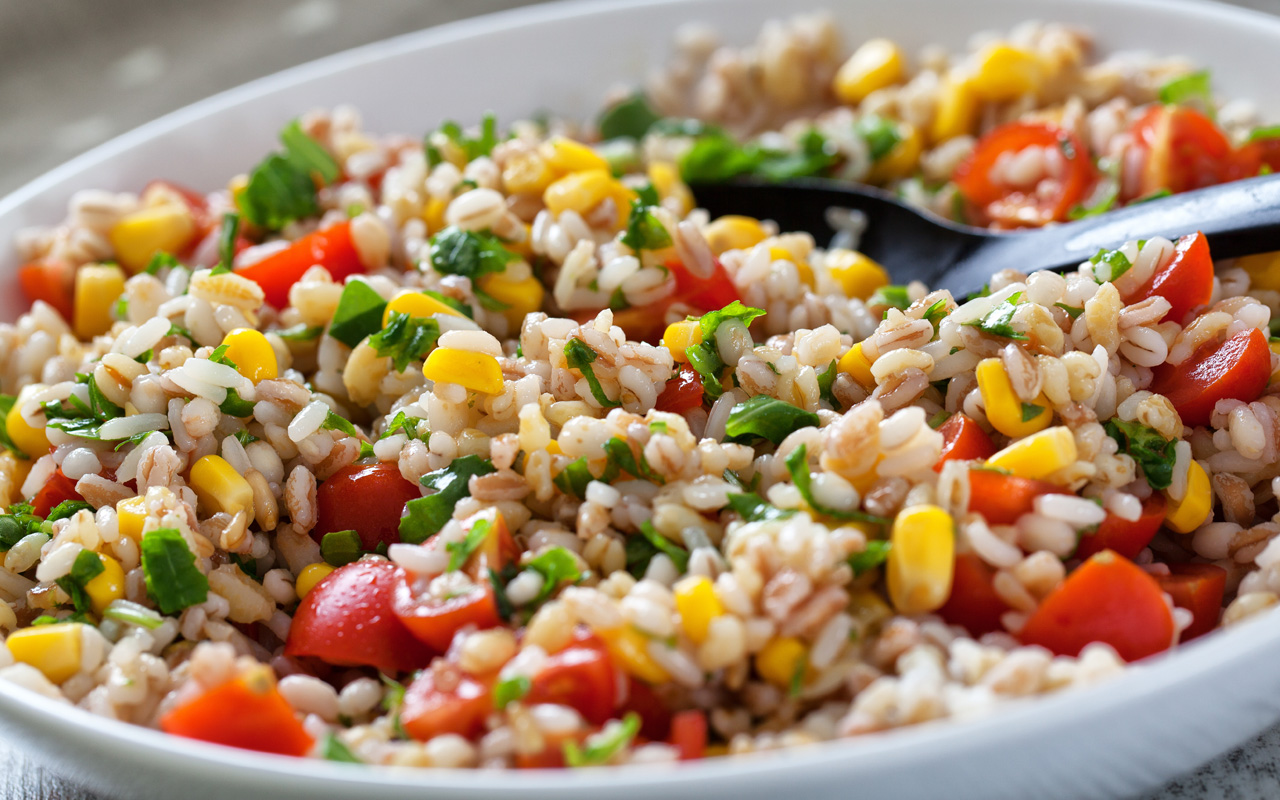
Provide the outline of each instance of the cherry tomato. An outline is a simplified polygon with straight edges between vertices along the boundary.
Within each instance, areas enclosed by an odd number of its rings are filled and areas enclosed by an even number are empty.
[[[1181,641],[1185,642],[1200,636],[1216,628],[1221,614],[1226,580],[1226,571],[1217,565],[1209,564],[1185,563],[1181,564],[1169,564],[1170,575],[1157,577],[1160,587],[1170,595],[1175,605],[1192,612],[1193,620],[1190,626],[1181,633]]]
[[[613,315],[613,324],[618,326],[626,332],[628,339],[654,344],[659,343],[665,331],[667,311],[675,300],[669,297],[646,305],[617,310]],[[598,315],[599,309],[574,311],[571,315],[579,324],[590,322]]]
[[[1042,646],[1059,655],[1076,656],[1090,642],[1101,642],[1111,645],[1123,659],[1133,661],[1166,650],[1171,646],[1174,630],[1172,614],[1164,600],[1162,587],[1153,577],[1127,559],[1111,551],[1105,550],[1088,559],[1051,592],[1027,621],[1018,637],[1025,644]]]
[[[683,415],[689,411],[702,406],[704,390],[702,379],[698,372],[688,365],[683,365],[678,375],[668,380],[663,390],[658,396],[655,406],[656,410],[674,413]]]
[[[550,656],[540,671],[532,678],[530,689],[523,702],[529,704],[550,703],[569,706],[575,709],[591,724],[600,725],[614,717],[616,701],[618,675],[602,643],[588,632],[579,629],[569,647]]]
[[[62,502],[69,500],[81,500],[85,499],[75,490],[76,482],[67,478],[59,468],[32,499],[33,513],[41,517],[47,517],[50,511]]]
[[[480,629],[497,627],[501,622],[493,592],[487,580],[482,584],[476,584],[464,593],[444,599],[416,596],[406,575],[401,571],[394,588],[392,610],[398,620],[412,635],[435,651],[441,653],[447,651],[457,631],[470,624]]]
[[[1157,270],[1147,282],[1124,298],[1126,303],[1133,304],[1158,294],[1170,302],[1171,308],[1163,319],[1181,322],[1194,309],[1208,304],[1212,296],[1214,269],[1206,239],[1201,232],[1180,238],[1176,244],[1174,256],[1167,265]]]
[[[439,688],[434,670],[429,669],[423,671],[407,688],[400,714],[401,723],[408,734],[419,741],[426,741],[443,734],[454,734],[469,738],[477,736],[483,731],[485,717],[494,710],[490,685],[464,674],[457,675],[456,685],[447,690]]]
[[[1140,165],[1137,171],[1127,170],[1122,177],[1122,199],[1127,201],[1163,190],[1179,193],[1220,183],[1226,178],[1232,150],[1226,136],[1211,120],[1199,111],[1185,107],[1154,105],[1132,127],[1133,146],[1140,154],[1127,164]]]
[[[480,512],[471,518],[470,524],[466,526],[469,530],[477,519],[487,519],[490,523],[490,527],[479,547],[464,567],[481,584],[488,580],[488,570],[500,572],[509,564],[518,562],[522,551],[513,538],[501,512],[493,509]]]
[[[300,757],[308,753],[314,741],[297,718],[292,708],[276,688],[269,674],[251,674],[219,685],[170,710],[160,718],[160,727],[167,733],[218,744],[263,752]]]
[[[237,273],[259,284],[264,291],[267,303],[279,309],[287,307],[289,290],[311,266],[320,265],[328,271],[336,282],[341,283],[350,275],[365,273],[365,269],[352,240],[349,221],[343,221],[325,229],[308,234],[298,239],[285,249],[274,253],[256,263],[237,269]]]
[[[698,710],[689,710],[676,713],[672,719],[671,732],[671,744],[679,750],[681,761],[696,760],[705,757],[708,733],[708,724],[705,712]]]
[[[1138,554],[1147,546],[1163,524],[1166,508],[1165,495],[1154,491],[1143,503],[1140,518],[1135,521],[1124,520],[1109,512],[1096,531],[1083,535],[1075,555],[1080,558],[1087,558],[1105,549],[1109,549],[1131,560],[1137,558]]]
[[[1244,144],[1233,153],[1229,161],[1224,180],[1237,180],[1280,171],[1280,138],[1268,137]]]
[[[333,665],[346,666],[372,666],[389,675],[427,666],[434,651],[421,642],[400,622],[392,608],[397,586],[404,583],[404,570],[388,561],[371,559],[354,562],[339,568],[321,581],[302,600],[294,616],[285,650],[285,655],[298,657],[313,656]]]
[[[705,278],[696,277],[678,260],[667,260],[665,265],[672,273],[676,279],[676,300],[687,304],[704,312],[720,309],[741,298],[728,272],[718,259],[713,259],[713,270],[711,275]]]
[[[19,284],[29,300],[33,301],[40,300],[50,305],[67,321],[72,321],[74,310],[75,267],[60,261],[43,259],[28,263],[20,267],[18,271]]]
[[[940,471],[944,462],[951,460],[985,460],[996,453],[996,448],[989,437],[974,420],[959,412],[954,414],[937,429],[944,439],[940,456],[933,470]]]
[[[1000,617],[1011,609],[995,590],[993,584],[995,570],[987,564],[975,553],[961,553],[955,557],[951,592],[945,604],[937,612],[949,623],[963,626],[970,634],[976,637],[988,632],[1005,630]]]
[[[1208,425],[1215,406],[1221,399],[1236,399],[1247,403],[1257,399],[1266,388],[1271,372],[1271,356],[1266,337],[1257,328],[1237,333],[1221,343],[1207,342],[1182,364],[1164,364],[1154,369],[1150,390],[1169,399],[1187,427]]]
[[[953,178],[963,196],[977,208],[980,216],[1003,227],[1042,226],[1050,222],[1066,220],[1071,209],[1087,197],[1096,179],[1096,172],[1085,146],[1074,134],[1050,124],[1038,122],[1015,122],[998,127],[982,137],[968,157],[956,168]],[[1038,176],[1035,185],[1010,184],[993,176],[1003,155],[1014,156],[1033,146],[1042,148],[1050,160],[1046,175]]]
[[[640,736],[651,741],[665,741],[671,733],[672,715],[656,692],[647,684],[627,675],[627,701],[615,716],[622,717],[628,712],[636,712],[641,720]]]
[[[401,476],[398,466],[394,463],[354,464],[343,468],[321,483],[317,490],[317,522],[310,534],[318,543],[326,533],[354,529],[360,536],[362,549],[374,551],[380,543],[391,544],[399,542],[399,526],[406,502],[421,497],[419,488]]]
[[[1043,481],[1019,477],[988,469],[971,469],[969,473],[970,493],[969,510],[983,515],[989,525],[1005,524],[1012,525],[1024,514],[1034,511],[1034,499],[1042,494],[1069,493],[1060,486]]]

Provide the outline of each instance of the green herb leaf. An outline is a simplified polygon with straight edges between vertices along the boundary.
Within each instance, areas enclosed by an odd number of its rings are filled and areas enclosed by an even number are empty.
[[[1210,74],[1206,69],[1177,77],[1165,83],[1159,90],[1158,95],[1160,102],[1173,105],[1198,105],[1212,118],[1216,115],[1212,96]]]
[[[58,578],[56,582],[71,598],[77,612],[88,614],[92,609],[92,603],[85,589],[86,585],[106,569],[101,558],[97,553],[83,548],[77,555],[69,574]]]
[[[581,457],[566,465],[554,478],[553,482],[563,493],[585,499],[585,492],[589,483],[596,479],[589,468],[585,457]]]
[[[82,500],[69,499],[61,502],[52,508],[46,519],[49,522],[70,518],[80,511],[85,510],[93,511],[94,507],[89,503]]]
[[[1249,143],[1280,138],[1280,125],[1255,128],[1249,135],[1247,141]]]
[[[689,556],[689,551],[678,545],[658,532],[649,520],[645,520],[640,527],[640,533],[647,542],[659,552],[666,554],[674,563],[679,573],[686,573]]]
[[[905,310],[910,306],[911,302],[908,295],[906,286],[891,285],[881,287],[875,290],[865,303],[867,308],[872,308],[880,306],[886,306]]]
[[[825,401],[835,410],[841,410],[841,405],[833,393],[833,388],[834,382],[838,374],[838,366],[837,361],[833,359],[826,370],[817,374],[817,379],[820,398]]]
[[[331,185],[341,177],[341,170],[338,164],[330,154],[316,141],[303,132],[296,118],[284,127],[280,134],[280,139],[284,146],[286,158],[298,169],[306,174],[318,177],[320,182]]]
[[[595,399],[604,408],[621,407],[621,402],[610,399],[604,391],[591,365],[598,358],[598,354],[580,339],[571,337],[566,343],[564,349],[567,365],[571,368],[578,369],[586,380]]]
[[[853,555],[848,558],[848,562],[856,577],[882,565],[887,559],[892,544],[885,540],[872,540],[867,542],[866,547],[862,552]]]
[[[797,489],[805,501],[815,512],[838,519],[884,524],[888,524],[890,520],[857,510],[847,511],[838,510],[817,502],[812,493],[811,478],[807,458],[807,445],[801,444],[787,457],[785,464]]]
[[[157,251],[150,259],[143,272],[149,275],[156,276],[163,269],[170,269],[183,266],[178,259],[170,253],[163,251]]]
[[[797,512],[791,509],[781,509],[769,503],[757,494],[752,493],[728,494],[729,508],[736,512],[747,522],[770,521],[789,518]]]
[[[1159,490],[1167,489],[1171,484],[1175,459],[1175,442],[1164,438],[1156,430],[1136,422],[1128,422],[1115,418],[1106,422],[1104,427],[1108,435],[1119,444],[1121,451],[1133,457],[1152,488]]]
[[[386,326],[369,338],[368,343],[380,357],[390,356],[396,372],[404,372],[412,362],[423,360],[435,346],[441,334],[439,322],[433,318],[412,317],[399,311],[393,311],[387,321]]]
[[[380,672],[379,677],[386,688],[382,701],[382,708],[391,715],[393,730],[398,738],[406,740],[410,738],[403,726],[401,720],[401,713],[407,688],[402,684]]]
[[[1016,292],[982,318],[962,324],[975,327],[990,335],[1003,337],[1015,340],[1027,340],[1029,336],[1016,330],[1011,324],[1017,309],[1017,304],[1023,293]]]
[[[485,274],[502,272],[508,264],[519,259],[518,255],[507,249],[500,238],[489,232],[473,232],[450,226],[431,237],[429,255],[430,265],[437,273],[459,275],[474,280]]]
[[[1095,267],[1094,273],[1099,282],[1113,282],[1133,267],[1127,256],[1119,250],[1100,250],[1090,260]]]
[[[208,579],[196,566],[196,558],[179,531],[171,528],[153,530],[144,536],[141,543],[141,559],[148,594],[165,615],[172,615],[186,608],[207,601],[209,585]]]
[[[651,206],[645,205],[642,200],[632,200],[630,216],[621,242],[638,254],[642,250],[658,250],[671,246],[672,237],[653,212]]]
[[[704,342],[714,340],[715,334],[720,325],[731,320],[739,320],[748,328],[754,320],[767,314],[764,310],[743,305],[739,300],[735,300],[728,305],[718,310],[706,313],[699,318],[699,326]]]
[[[102,615],[104,619],[112,619],[122,623],[131,624],[149,630],[153,630],[163,624],[163,617],[153,610],[127,600],[117,599],[106,608]]]
[[[607,140],[624,137],[640,140],[661,117],[649,105],[643,93],[638,92],[605,110],[599,117],[597,123],[601,139]]]
[[[757,395],[732,407],[726,425],[726,438],[735,441],[748,441],[755,438],[763,438],[776,445],[796,430],[807,427],[817,427],[819,423],[818,415],[767,395]]]
[[[219,406],[221,411],[226,414],[239,418],[246,418],[253,414],[255,403],[242,399],[234,388],[228,388],[226,398]]]
[[[1023,422],[1028,422],[1037,417],[1044,412],[1045,407],[1035,404],[1025,402],[1021,404],[1021,414]]]
[[[854,126],[854,130],[867,144],[870,157],[873,163],[879,161],[889,154],[903,139],[899,131],[897,123],[892,120],[876,115],[869,115],[860,118]]]
[[[440,292],[428,289],[422,289],[422,293],[452,308],[470,319],[474,319],[474,312],[470,306],[455,298],[445,295]],[[477,290],[473,286],[473,292]]]
[[[589,737],[581,748],[574,740],[567,740],[563,746],[565,762],[567,766],[575,768],[604,765],[629,745],[639,731],[641,719],[635,712],[628,712],[621,723]]]
[[[218,239],[220,259],[219,263],[210,271],[214,275],[232,272],[235,254],[235,247],[240,225],[240,215],[236,213],[226,213],[223,217]]]
[[[329,327],[329,335],[350,347],[354,348],[365,338],[381,330],[383,317],[387,304],[378,293],[363,280],[350,280],[344,287]]]
[[[320,745],[319,752],[321,758],[334,762],[364,764],[333,732],[327,732]]]
[[[259,437],[257,437],[251,433],[246,429],[242,429],[237,431],[233,434],[234,438],[243,446],[259,440]]]
[[[661,475],[652,470],[642,452],[637,460],[628,442],[619,437],[613,437],[605,443],[604,449],[610,461],[623,471],[637,478],[661,485],[665,482]]]
[[[402,433],[410,439],[426,441],[430,434],[428,419],[416,417],[408,417],[402,409],[387,425],[379,440],[385,439],[398,433]]]
[[[810,128],[800,137],[798,149],[788,151],[762,150],[754,171],[755,175],[770,181],[781,181],[797,178],[822,175],[839,161],[836,149],[816,128]]]
[[[329,410],[324,421],[321,426],[322,429],[337,430],[342,432],[351,437],[362,438],[361,434],[352,422],[342,417],[334,411]]]
[[[503,710],[511,703],[522,699],[528,694],[531,688],[531,681],[527,676],[517,675],[512,677],[498,681],[495,685],[493,694],[495,710]]]
[[[546,550],[525,564],[525,568],[534,570],[543,576],[545,582],[532,604],[539,605],[567,583],[577,583],[582,577],[577,558],[565,548],[557,546]]]
[[[319,338],[324,332],[323,326],[309,326],[304,323],[299,323],[290,327],[274,331],[275,334],[285,341],[313,341]]]
[[[715,129],[699,137],[680,160],[680,170],[683,180],[688,183],[699,182],[723,182],[754,171],[761,163],[762,153],[757,149],[745,149],[721,130]]]
[[[504,621],[510,620],[514,614],[514,607],[507,593],[504,585],[498,573],[491,566],[487,571],[489,580],[493,590],[495,603],[500,618]],[[513,569],[513,564],[507,566]]]
[[[257,165],[251,173],[247,186],[237,199],[237,205],[244,218],[259,227],[269,230],[279,230],[292,221],[318,215],[320,211],[314,180],[311,173],[299,167],[284,155],[272,154]]]
[[[320,545],[321,556],[324,561],[334,567],[340,567],[358,560],[363,555],[361,539],[355,530],[345,530],[327,533],[323,535]]]
[[[1065,311],[1072,320],[1076,319],[1083,313],[1084,309],[1081,307],[1073,307],[1060,302],[1058,302],[1054,305]]]
[[[446,140],[458,148],[467,162],[482,156],[489,156],[498,141],[496,117],[493,113],[488,113],[482,118],[479,136],[468,135],[457,122],[447,121],[435,132],[427,136],[424,145],[430,166],[434,166],[443,160],[435,141]]]
[[[788,692],[788,696],[792,698],[799,697],[803,689],[804,680],[808,671],[808,658],[807,654],[802,654],[797,660],[791,677],[789,683]]]
[[[468,483],[472,476],[489,474],[496,471],[491,462],[473,454],[455,459],[449,466],[429,473],[419,480],[422,485],[436,490],[436,494],[410,500],[405,507],[406,515],[401,519],[399,530],[401,540],[406,543],[419,544],[438,532],[452,516],[454,508],[459,500],[470,495]]]
[[[490,520],[483,518],[477,518],[473,522],[462,541],[446,543],[446,551],[451,555],[446,571],[451,572],[461,569],[483,542],[487,536],[492,526]]]

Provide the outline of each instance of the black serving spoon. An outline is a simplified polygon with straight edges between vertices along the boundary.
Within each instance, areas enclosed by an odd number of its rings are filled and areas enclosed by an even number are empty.
[[[826,179],[797,179],[781,183],[741,180],[720,184],[698,183],[691,186],[698,204],[714,217],[733,213],[777,221],[781,231],[806,231],[824,244],[834,232],[827,220],[828,208],[851,209],[865,213],[867,224],[857,248],[886,268],[897,285],[920,279],[929,287],[949,289],[958,300],[978,291],[1000,270],[1071,269],[1103,249],[1115,249],[1128,240],[1161,236],[1171,239],[1202,230],[1215,258],[1230,258],[1280,249],[1280,174],[1248,179],[1143,202],[1081,220],[1029,231],[997,232],[956,223],[909,206],[885,190]]]

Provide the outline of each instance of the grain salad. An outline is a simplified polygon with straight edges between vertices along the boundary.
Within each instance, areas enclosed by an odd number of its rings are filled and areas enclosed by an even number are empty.
[[[393,766],[533,768],[668,762],[742,754],[993,712],[1004,702],[1089,685],[1280,603],[1280,407],[1270,321],[1280,307],[1280,253],[1214,263],[1203,235],[1118,243],[1066,274],[1001,272],[975,297],[899,284],[857,249],[856,225],[829,244],[751,217],[707,218],[690,182],[819,176],[883,185],[933,212],[999,228],[1050,225],[1161,195],[1254,175],[1280,165],[1280,129],[1262,127],[1247,103],[1214,101],[1208,75],[1179,60],[1093,55],[1086,32],[1048,23],[977,37],[965,54],[930,48],[912,58],[880,38],[847,51],[824,15],[769,23],[750,47],[727,47],[701,27],[679,32],[674,59],[640,91],[620,90],[594,122],[444,123],[421,139],[366,131],[353,108],[311,112],[283,127],[278,150],[210,193],[159,178],[136,192],[81,190],[58,225],[25,232],[17,242],[30,310],[0,331],[0,677],[57,702],[183,737],[284,755]]]

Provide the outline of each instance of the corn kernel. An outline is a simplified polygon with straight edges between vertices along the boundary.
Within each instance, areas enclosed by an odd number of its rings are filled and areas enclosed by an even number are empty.
[[[145,498],[138,496],[119,501],[116,506],[118,531],[121,536],[133,539],[137,541],[141,539],[146,516]]]
[[[1169,497],[1166,515],[1166,526],[1179,533],[1190,533],[1206,521],[1212,509],[1212,496],[1208,476],[1197,461],[1193,460],[1189,464],[1186,491],[1182,501],[1176,501]]]
[[[615,662],[626,672],[649,683],[656,684],[666,682],[670,677],[666,670],[652,658],[647,649],[648,639],[633,627],[625,626],[604,631],[597,631]]]
[[[890,151],[873,164],[866,179],[872,183],[883,183],[908,177],[916,171],[924,146],[923,136],[917,127],[908,123],[898,123],[897,128],[901,138]]]
[[[383,318],[384,327],[393,312],[403,313],[411,317],[426,318],[438,313],[461,317],[466,317],[461,312],[447,304],[423,292],[407,291],[396,296],[387,304]]]
[[[507,307],[501,312],[507,320],[510,332],[518,332],[526,316],[540,309],[545,293],[545,289],[539,280],[532,275],[520,280],[512,280],[506,277],[505,273],[491,273],[480,277],[479,282],[480,288],[490,296]]]
[[[868,391],[875,388],[876,384],[874,377],[871,371],[871,361],[864,355],[862,342],[858,342],[839,359],[838,366],[839,371],[850,374],[858,384]]]
[[[977,98],[967,80],[954,77],[948,77],[941,88],[934,118],[930,130],[930,137],[933,142],[937,143],[972,132],[977,120]]]
[[[830,276],[836,281],[847,297],[868,300],[877,289],[889,285],[890,279],[886,270],[875,261],[859,252],[851,250],[836,250],[828,253],[826,260]]]
[[[636,194],[615,180],[606,169],[592,169],[569,174],[548,186],[543,195],[544,204],[552,214],[557,215],[567,210],[572,210],[584,216],[588,214],[607,198],[613,198],[617,211],[614,226],[620,228],[625,224],[630,214],[630,202]]]
[[[17,630],[10,634],[5,643],[15,661],[33,666],[54,684],[61,684],[79,672],[81,660],[82,634],[82,623],[56,623]]]
[[[225,459],[217,455],[207,455],[196,461],[190,469],[189,484],[195,492],[201,505],[207,508],[210,513],[225,512],[232,515],[244,510],[251,516],[254,512],[253,490],[250,485]]]
[[[556,137],[543,147],[543,156],[550,169],[560,175],[589,170],[598,170],[609,171],[608,161],[591,148],[581,143],[562,137]]]
[[[503,164],[502,177],[504,187],[509,194],[541,194],[556,177],[544,158],[536,152],[515,153]]]
[[[894,519],[886,569],[889,597],[895,609],[901,614],[917,614],[930,612],[942,606],[949,596],[952,582],[955,539],[954,521],[948,513],[939,507],[925,504],[904,508]]]
[[[681,624],[687,636],[694,642],[700,644],[707,639],[711,621],[724,613],[723,606],[716,595],[712,582],[704,576],[692,576],[682,580],[676,584],[674,593],[677,612],[681,619]]]
[[[104,265],[85,265],[76,270],[75,277],[73,315],[73,329],[78,339],[85,341],[109,331],[113,325],[112,310],[124,289],[125,275],[119,267]]]
[[[32,459],[39,458],[50,453],[45,427],[34,427],[25,420],[18,411],[31,395],[45,387],[39,384],[34,384],[21,389],[16,400],[5,418],[6,431],[13,442],[20,450]]]
[[[231,197],[233,206],[239,208],[241,199],[249,184],[249,175],[242,173],[233,177],[228,183],[227,189]]]
[[[987,101],[1004,102],[1038,91],[1044,80],[1044,65],[1034,53],[998,41],[987,46],[979,56],[979,65],[977,73],[969,82],[976,97]]]
[[[1267,253],[1248,256],[1237,259],[1236,266],[1244,269],[1249,274],[1251,288],[1272,291],[1280,291],[1280,250]]]
[[[222,344],[228,347],[225,356],[233,362],[241,375],[255,383],[265,380],[275,380],[278,375],[278,366],[274,350],[264,335],[257,330],[244,328],[231,330],[224,338]]]
[[[1077,447],[1071,430],[1064,426],[1055,426],[1014,441],[988,459],[987,466],[1008,470],[1021,478],[1042,479],[1062,468],[1073,464],[1077,457]]]
[[[989,421],[994,428],[1008,436],[1016,438],[1027,436],[1047,428],[1054,418],[1049,401],[1042,393],[1034,404],[1023,404],[1014,391],[1009,378],[1000,360],[996,358],[988,358],[980,362],[976,369],[976,377]]]
[[[654,162],[648,166],[648,176],[661,201],[670,206],[674,206],[673,210],[677,216],[683,218],[695,207],[695,202],[691,191],[681,178],[678,168],[669,162]]]
[[[703,233],[712,252],[718,256],[729,250],[746,250],[767,239],[768,235],[758,220],[750,217],[735,215],[726,215],[711,222],[704,228]]]
[[[792,262],[796,267],[801,282],[812,288],[814,284],[814,274],[812,268],[806,259],[799,257],[785,248],[779,247],[770,247],[770,260],[784,260]]]
[[[115,558],[101,553],[100,557],[104,570],[84,585],[84,589],[90,600],[95,613],[101,615],[113,600],[124,598],[124,572],[119,562]]]
[[[496,358],[489,354],[450,348],[437,348],[431,352],[424,363],[423,372],[426,378],[435,382],[453,383],[481,393],[493,395],[501,394],[504,389],[502,370]]]
[[[443,198],[431,197],[423,207],[422,218],[427,226],[428,233],[434,234],[446,228],[445,215],[448,203]]]
[[[669,349],[675,361],[683,363],[688,361],[686,350],[702,342],[702,333],[700,323],[695,320],[687,320],[673,323],[667,327],[663,335],[661,343]]]
[[[807,648],[799,639],[792,637],[776,637],[768,642],[755,657],[756,672],[767,681],[780,688],[786,689],[792,686],[798,672],[807,671]]]
[[[132,274],[143,270],[156,253],[162,251],[173,253],[182,250],[197,232],[190,211],[184,204],[174,203],[139,210],[124,217],[113,226],[108,235],[119,264]]]
[[[547,452],[552,455],[563,455],[563,452],[556,439],[552,439],[546,447]]]
[[[901,49],[894,43],[886,39],[872,39],[861,45],[837,72],[834,81],[834,92],[842,103],[855,106],[873,92],[888,87],[902,80],[905,72],[905,61]]]
[[[304,568],[297,577],[295,583],[295,590],[299,598],[303,598],[321,581],[334,571],[336,568],[326,563],[314,563]]]

